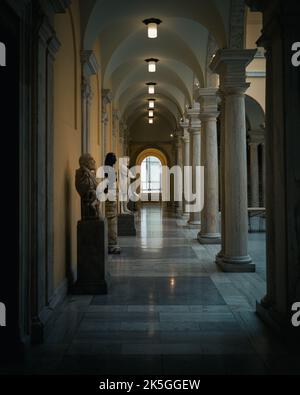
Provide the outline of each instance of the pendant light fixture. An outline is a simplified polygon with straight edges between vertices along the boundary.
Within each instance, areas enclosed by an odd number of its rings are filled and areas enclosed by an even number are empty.
[[[148,99],[149,105],[149,109],[154,109],[155,107],[155,99]]]
[[[149,124],[154,124],[154,118],[149,118]]]
[[[149,118],[154,117],[154,111],[151,109],[149,109],[148,116],[151,117]]]
[[[155,94],[155,89],[156,83],[152,82],[150,82],[146,84],[148,87],[148,94]]]
[[[158,26],[163,22],[159,19],[155,18],[148,18],[150,19],[146,19],[142,22],[147,26],[148,30],[148,38],[153,39],[157,38],[158,36]]]
[[[157,68],[157,64],[159,61],[158,59],[154,58],[150,58],[145,60],[148,64],[148,71],[151,73],[155,73]]]

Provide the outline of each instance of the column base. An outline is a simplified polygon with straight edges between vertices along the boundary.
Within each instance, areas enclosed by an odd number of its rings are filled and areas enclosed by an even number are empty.
[[[276,311],[272,305],[267,305],[262,302],[256,302],[256,313],[261,320],[275,333],[282,338],[287,341],[294,345],[299,342],[299,327],[293,327],[290,315],[286,317]]]
[[[201,221],[190,221],[190,219],[187,223],[188,226],[192,229],[199,229],[201,225]]]
[[[222,251],[220,251],[216,256],[215,262],[216,262],[217,265],[220,261],[222,261],[224,256]]]
[[[248,255],[246,256],[229,257],[223,256],[223,258],[222,259],[218,259],[216,262],[219,267],[225,272],[240,273],[244,273],[255,272],[256,270],[256,265],[252,263],[252,258]]]
[[[221,235],[217,233],[215,234],[202,234],[200,231],[198,235],[198,240],[200,244],[213,245],[217,245],[221,244]]]

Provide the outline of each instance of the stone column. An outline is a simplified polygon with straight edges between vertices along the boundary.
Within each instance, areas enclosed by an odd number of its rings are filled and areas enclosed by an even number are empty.
[[[256,50],[239,50],[225,49],[218,51],[211,65],[212,70],[220,75],[220,89],[225,98],[225,172],[224,176],[225,188],[224,204],[225,218],[225,228],[226,236],[223,259],[217,262],[224,271],[243,272],[255,271],[255,267],[248,253],[248,210],[247,187],[247,163],[246,140],[245,92],[249,86],[246,82],[246,67],[254,57]]]
[[[293,304],[300,301],[300,163],[299,159],[300,145],[299,131],[300,119],[300,111],[299,68],[293,66],[291,60],[293,54],[291,50],[292,44],[299,41],[299,25],[300,3],[289,0],[272,2],[246,1],[254,10],[263,12],[263,34],[257,45],[266,47],[267,68],[266,77],[266,135],[265,139],[266,159],[266,200],[267,232],[267,295],[257,306],[257,312],[262,319],[283,335],[290,339],[294,336],[296,342],[299,337],[299,327],[294,327],[291,323]]]
[[[192,189],[194,194],[196,191],[196,167],[201,166],[201,122],[199,117],[200,115],[200,105],[196,102],[193,107],[188,110],[188,115],[190,122],[189,132],[190,134],[190,161],[192,166],[193,174],[191,182],[192,182]],[[190,212],[190,218],[188,224],[192,226],[199,227],[201,223],[200,218],[200,211],[198,212]]]
[[[87,50],[81,52],[82,74],[82,154],[90,152],[90,111],[93,95],[92,97],[91,80],[90,82],[91,76],[97,74],[99,67],[98,63],[93,51]]]
[[[259,191],[259,174],[258,153],[258,143],[256,142],[250,141],[249,145],[250,149],[250,179],[251,181],[250,185],[251,201],[251,207],[256,207],[256,208],[260,206]]]
[[[187,120],[183,120],[180,124],[183,130],[182,143],[183,141],[183,214],[189,216],[189,214],[186,209],[187,202],[185,198],[185,189],[189,191],[189,179],[186,177],[185,170],[187,168],[190,166],[190,135],[188,131],[189,125],[189,121]]]
[[[183,172],[183,159],[182,144],[182,140],[181,131],[180,131],[176,133],[175,143],[176,151],[177,151],[176,156],[176,165],[180,167],[182,172]],[[183,211],[183,202],[182,200],[176,202],[176,210],[177,214],[182,215]],[[182,199],[182,194],[181,197]]]
[[[112,93],[110,90],[104,89],[102,91],[102,141],[103,151],[102,153],[104,161],[105,157],[108,152],[108,137],[109,129],[108,131],[109,117],[107,107],[108,105],[112,103],[113,97]]]
[[[226,127],[225,118],[226,120],[225,113],[225,103],[226,99],[220,90],[219,95],[221,100],[221,104],[220,109],[221,107],[220,122],[220,168],[219,166],[220,172],[220,194],[221,216],[221,248],[220,252],[216,256],[216,263],[221,262],[223,258],[225,249],[226,241],[226,229],[225,225],[226,221],[225,216],[226,216],[225,207],[225,125]]]
[[[201,214],[201,230],[198,236],[199,242],[203,244],[220,244],[221,240],[221,237],[219,229],[219,179],[218,156],[217,125],[217,119],[219,115],[218,108],[218,104],[217,89],[213,88],[204,88],[199,90],[199,98],[201,105],[201,112],[200,117],[202,124],[202,137],[203,155],[202,162],[204,166],[204,208]]]

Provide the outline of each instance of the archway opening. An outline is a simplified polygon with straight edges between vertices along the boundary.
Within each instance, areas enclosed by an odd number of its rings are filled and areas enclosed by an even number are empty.
[[[141,189],[142,201],[145,197],[148,200],[150,194],[151,201],[159,201],[160,199],[162,188],[162,164],[160,160],[155,156],[147,156],[143,161],[141,165]]]
[[[138,156],[136,160],[136,164],[140,169],[140,187],[141,201],[142,203],[151,202],[157,203],[162,201],[162,191],[164,183],[163,172],[163,167],[168,166],[168,162],[167,158],[164,153],[160,150],[155,148],[149,148],[142,151]]]

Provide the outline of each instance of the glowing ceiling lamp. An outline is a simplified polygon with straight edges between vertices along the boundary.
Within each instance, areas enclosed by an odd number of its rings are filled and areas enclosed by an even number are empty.
[[[148,99],[149,105],[149,109],[154,109],[155,107],[155,99]]]
[[[154,58],[150,58],[145,60],[148,64],[148,71],[151,73],[155,73],[157,68],[157,64],[159,61],[159,60]]]
[[[148,18],[150,19],[146,19],[142,22],[148,27],[148,38],[149,38],[153,39],[158,37],[158,26],[163,22],[159,19],[155,18]]]
[[[149,110],[149,114],[147,115],[151,118],[152,117],[154,117],[154,111],[153,110]]]
[[[148,94],[155,94],[155,89],[156,83],[152,82],[150,82],[146,84],[148,87]]]
[[[149,118],[149,124],[154,124],[154,118]]]

